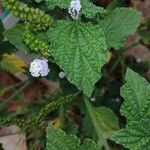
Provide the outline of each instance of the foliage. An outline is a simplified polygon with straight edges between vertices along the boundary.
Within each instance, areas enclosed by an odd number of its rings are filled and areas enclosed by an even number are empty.
[[[87,110],[88,115],[93,125],[92,125],[94,128],[96,132],[95,134],[97,135],[98,145],[99,149],[103,149],[101,148],[105,147],[105,149],[108,149],[109,146],[108,145],[107,140],[109,137],[111,133],[111,132],[115,131],[119,129],[118,120],[116,116],[110,109],[103,107],[95,108],[90,104],[89,100],[85,97],[84,99]],[[110,118],[108,120],[108,116],[107,116],[108,114]]]
[[[9,42],[4,40],[5,38],[3,34],[3,33],[5,29],[4,29],[2,21],[0,21],[0,51],[1,49],[0,58],[1,58],[3,54],[8,53],[12,52],[11,53],[14,51],[13,47]]]
[[[27,43],[25,44],[29,46],[30,50],[30,52],[39,53],[41,53],[44,57],[49,58],[51,55],[51,53],[48,43],[44,41],[45,40],[41,38],[42,36],[42,34],[38,34],[36,35],[32,34],[28,28],[27,28],[23,35],[24,37],[24,42]]]
[[[118,119],[114,112],[109,108],[103,107],[92,107],[92,112],[95,117],[94,122],[98,122],[97,123],[103,132],[109,136],[110,133],[115,131],[119,130],[119,124]],[[96,132],[93,131],[93,124],[91,123],[91,119],[90,114],[86,111],[85,117],[83,121],[83,125],[82,129],[86,134],[87,135],[93,137],[95,140],[97,136],[96,137]],[[88,127],[87,125],[88,123]]]
[[[85,24],[77,22],[62,21],[58,21],[54,27],[49,29],[48,34],[48,38],[52,43],[52,50],[51,48],[52,55],[55,59],[59,66],[65,71],[66,75],[70,82],[74,83],[79,89],[84,91],[83,92],[90,97],[93,90],[93,86],[95,83],[100,77],[100,69],[103,65],[104,64],[107,57],[107,53],[105,40],[104,36],[102,32],[99,28],[98,26],[93,26],[90,24]],[[59,34],[62,33],[62,35]]]
[[[29,21],[30,23],[30,29],[36,32],[37,31],[43,30],[50,26],[51,25],[53,21],[51,17],[48,15],[47,15],[42,11],[41,10],[28,7],[26,4],[22,3],[18,2],[20,1],[14,0],[9,1],[7,0],[2,0],[2,3],[6,8],[7,9],[13,14],[20,19],[24,21]]]
[[[119,124],[118,119],[114,112],[110,109],[105,107],[101,107],[95,108],[93,106],[93,115],[94,113],[96,120],[97,118],[97,121],[101,127],[102,129],[102,130],[107,132],[119,130]]]
[[[71,123],[68,123],[64,126],[63,131],[64,129],[65,133],[69,134],[73,134],[77,135],[78,131],[78,125],[74,123],[70,122]]]
[[[141,14],[141,13],[136,10],[135,10],[128,8],[117,8],[112,11],[111,10],[105,18],[104,16],[104,20],[100,20],[99,22],[100,26],[104,32],[106,37],[106,40],[108,48],[114,47],[112,48],[118,49],[122,47],[126,38],[130,35],[132,35],[136,30],[140,22]]]
[[[42,38],[46,35],[44,34],[38,33],[40,34],[35,35],[32,33],[31,33],[29,29],[22,24],[19,24],[15,26],[8,30],[5,30],[4,33],[5,37],[9,40],[9,42],[13,44],[17,49],[25,51],[37,53],[41,53],[43,56],[48,57],[51,55],[51,52],[50,52],[48,43],[45,42],[45,38]]]
[[[1,62],[0,66],[2,69],[7,71],[13,74],[20,72],[22,73],[26,71],[26,68],[27,66],[23,60],[12,53],[13,54],[4,54],[2,59]]]
[[[25,43],[29,46],[32,52],[37,53],[37,52],[41,53],[44,57],[48,58],[52,55],[56,61],[56,62],[64,71],[69,81],[77,86],[78,89],[83,91],[86,95],[91,96],[95,83],[100,79],[101,75],[101,67],[105,64],[107,56],[105,37],[106,37],[107,46],[110,47],[120,48],[123,44],[124,38],[133,33],[139,24],[140,19],[140,15],[137,11],[124,8],[114,10],[104,17],[104,19],[99,22],[99,25],[95,25],[90,23],[82,23],[78,21],[57,21],[47,32],[48,36],[47,40],[42,41],[37,38],[31,31],[37,32],[38,31],[42,31],[50,26],[54,22],[51,16],[37,9],[31,8],[24,4],[20,5],[18,1],[14,0],[11,2],[6,1],[8,0],[3,0],[3,4],[15,15],[21,19],[29,22],[24,33],[24,39]],[[81,1],[83,4],[82,8],[83,13],[85,9],[90,11],[92,9],[96,11],[93,15],[99,11],[96,10],[101,8],[94,6],[91,2],[87,1]],[[60,6],[60,8],[68,8],[68,1],[61,2],[59,1],[47,1],[52,10],[55,6]],[[85,16],[89,16],[86,11]],[[17,6],[14,9],[13,5]],[[121,18],[118,18],[118,13]],[[127,33],[126,30],[130,30]],[[90,8],[89,5],[92,5]],[[116,37],[114,38],[114,34]],[[98,9],[93,8],[95,7]]]
[[[112,138],[114,140],[118,143],[132,150],[149,150],[150,148],[150,130],[149,126],[150,122],[150,95],[150,85],[145,79],[141,77],[136,73],[129,69],[127,71],[126,79],[127,83],[125,83],[121,89],[121,94],[125,99],[125,101],[122,106],[121,111],[122,115],[124,115],[127,119],[127,124],[126,128],[121,130],[115,134]]]
[[[60,96],[59,100],[53,101],[45,105],[45,107],[41,108],[41,109],[38,113],[38,114],[31,116],[33,117],[28,118],[28,120],[26,119],[18,119],[9,117],[7,118],[0,118],[0,125],[6,125],[8,126],[13,124],[18,125],[18,126],[23,128],[24,129],[29,129],[33,127],[33,128],[36,127],[36,128],[41,126],[42,122],[49,113],[57,109],[62,105],[64,105],[71,102],[73,99],[73,95],[67,95],[69,96],[61,97]]]
[[[23,34],[25,30],[24,26],[23,26],[19,24],[14,27],[10,29],[4,31],[4,33],[3,33],[5,37],[9,40],[10,43],[14,45],[17,49],[26,51],[27,50],[27,46],[23,43]]]
[[[0,118],[0,125],[8,125],[15,124],[27,131],[35,130],[41,133],[43,128],[52,120],[51,124],[55,123],[54,128],[48,125],[47,138],[47,150],[57,150],[61,149],[68,150],[92,150],[101,149],[110,150],[108,140],[111,136],[113,140],[127,148],[134,150],[150,150],[150,129],[148,125],[150,124],[150,87],[147,81],[129,69],[127,71],[126,78],[127,82],[121,88],[121,95],[125,100],[121,108],[121,114],[127,118],[127,123],[126,128],[119,131],[119,124],[118,119],[114,111],[109,108],[103,106],[102,102],[102,97],[99,96],[98,102],[90,102],[89,98],[96,95],[96,91],[102,93],[106,91],[105,87],[99,88],[100,78],[106,75],[106,65],[110,48],[114,48],[114,52],[111,52],[111,61],[114,57],[114,53],[122,55],[122,51],[118,53],[117,51],[124,46],[124,42],[127,37],[135,32],[140,23],[141,17],[141,13],[136,10],[127,8],[113,8],[118,4],[113,4],[107,9],[97,6],[89,0],[80,0],[82,5],[78,20],[73,20],[68,12],[71,0],[57,0],[35,1],[37,2],[22,0],[23,1],[13,0],[2,0],[3,6],[19,19],[19,23],[13,28],[4,31],[2,25],[0,25],[0,42],[3,50],[4,37],[18,50],[28,51],[37,57],[44,57],[49,61],[50,67],[50,71],[56,71],[55,76],[58,76],[58,73],[64,71],[65,77],[58,79],[60,83],[60,90],[61,96],[57,95],[57,100],[50,101],[41,107],[41,103],[36,102],[40,107],[36,113],[17,116],[14,112],[10,118],[9,116]],[[12,73],[21,72],[25,72],[26,65],[14,55],[4,54],[1,63],[1,67],[6,70]],[[125,63],[121,56],[115,61],[121,63],[122,70],[121,74],[124,75]],[[62,84],[63,84],[73,93],[79,91],[75,94],[66,96]],[[67,110],[64,106],[72,101],[76,96],[76,101]],[[47,12],[40,10],[42,4],[46,8]],[[72,84],[78,88],[71,91]],[[9,101],[17,95],[14,95],[7,100]],[[84,108],[84,114],[80,113]],[[83,133],[77,133],[81,131],[82,129]],[[79,139],[76,135],[80,135]],[[39,133],[38,137],[41,138]],[[111,72],[116,64],[112,68]],[[71,135],[67,133],[73,133]],[[86,139],[90,137],[91,139]]]
[[[96,144],[93,140],[89,139],[85,139],[82,145],[79,143],[81,143],[79,139],[79,137],[78,139],[75,135],[71,134],[73,135],[66,135],[64,131],[60,129],[56,129],[51,126],[48,127],[47,136],[47,150],[57,150],[61,149],[66,150],[96,150],[97,148]]]
[[[83,14],[88,18],[92,18],[96,16],[96,14],[103,14],[107,13],[107,11],[101,7],[98,7],[93,4],[90,0],[81,0],[82,9],[81,10],[81,14]],[[70,0],[46,0],[46,5],[48,8],[49,9],[53,9],[57,6],[63,9],[68,9],[70,5]]]

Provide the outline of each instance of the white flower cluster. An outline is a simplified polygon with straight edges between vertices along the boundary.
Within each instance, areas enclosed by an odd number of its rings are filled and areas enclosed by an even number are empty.
[[[38,77],[43,76],[43,77],[48,75],[48,74],[50,70],[48,66],[48,65],[47,61],[48,62],[46,59],[40,60],[41,59],[36,59],[32,62],[31,62],[29,70],[30,73],[31,71],[31,75],[34,77]]]
[[[81,6],[82,7],[80,3],[80,0],[71,0],[70,6],[68,11],[72,18],[76,20],[78,19],[80,10],[81,10]]]

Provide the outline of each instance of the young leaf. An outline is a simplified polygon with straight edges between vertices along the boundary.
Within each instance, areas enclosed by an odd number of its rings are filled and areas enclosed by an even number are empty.
[[[98,125],[98,127],[102,129],[104,133],[104,134],[106,133],[109,137],[109,135],[111,132],[119,130],[119,124],[118,119],[114,112],[110,109],[105,107],[91,107],[92,112],[95,117],[95,120]],[[93,130],[94,128],[92,123],[91,122],[90,115],[89,117],[88,110],[87,112],[84,119],[83,120],[83,124],[82,129],[86,134],[86,135],[91,137],[95,139],[96,139],[97,135],[96,137],[96,131]]]
[[[119,131],[115,134],[112,136],[112,140],[116,141],[118,144],[122,144],[125,147],[130,149],[131,150],[149,150],[150,148],[150,106],[150,85],[145,79],[141,77],[137,74],[129,69],[127,71],[126,78],[127,82],[121,89],[121,94],[125,99],[125,101],[122,106],[121,111],[122,115],[124,115],[127,119],[127,124],[126,128]]]
[[[103,14],[107,12],[106,10],[101,7],[99,7],[95,5],[89,0],[81,0],[82,9],[81,10],[81,14],[83,14],[88,18],[92,18],[96,16],[96,14]],[[63,9],[67,9],[71,6],[70,5],[71,0],[46,0],[46,5],[48,8],[49,9],[53,9],[57,6]]]
[[[109,110],[109,111],[105,108],[102,107],[102,111],[100,111],[104,113],[100,114],[100,112],[90,104],[89,99],[85,96],[84,95],[84,100],[87,111],[93,126],[95,131],[96,131],[97,138],[98,148],[101,149],[104,147],[105,149],[109,149],[109,146],[107,142],[107,139],[110,135],[110,133],[106,133],[105,131],[107,130],[108,131],[114,131],[114,129],[109,127],[109,123],[111,123],[111,121],[108,121],[107,119],[103,119],[106,118],[102,115],[104,114],[109,114],[113,116],[111,116],[113,119],[114,117],[117,122],[116,124],[115,122],[115,126],[118,122],[117,119],[117,118],[113,112]]]
[[[126,38],[130,35],[132,35],[136,30],[140,23],[141,17],[141,13],[138,11],[133,9],[127,8],[116,8],[116,9],[110,12],[103,20],[99,22],[100,26],[103,30],[105,34],[106,38],[107,45],[109,48],[112,47],[116,49],[118,49],[122,47]]]
[[[118,119],[114,112],[110,109],[105,107],[101,107],[95,108],[93,106],[93,112],[95,115],[99,124],[104,131],[114,131],[119,130],[119,124]]]
[[[19,24],[14,27],[10,29],[6,30],[5,29],[4,35],[12,45],[13,45],[19,50],[25,50],[23,51],[27,50],[27,48],[23,41],[23,34],[25,30],[24,26],[20,24]]]
[[[21,72],[25,72],[25,69],[27,66],[20,58],[13,54],[4,54],[1,62],[0,65],[1,68],[13,74],[16,73]]]
[[[97,150],[97,146],[95,142],[91,139],[87,139],[83,142],[82,146],[80,140],[76,136],[72,134],[73,135],[66,135],[64,131],[60,129],[56,129],[51,126],[48,127],[47,138],[47,150],[61,150],[59,149],[66,150]]]
[[[104,65],[107,57],[107,50],[104,36],[101,30],[98,26],[94,26],[91,24],[86,24],[78,22],[60,21],[58,21],[54,27],[49,29],[48,34],[49,41],[52,42],[52,47],[51,52],[54,58],[58,64],[64,71],[69,81],[74,84],[88,96],[91,96],[93,89],[94,84],[98,81],[101,76],[100,68]]]

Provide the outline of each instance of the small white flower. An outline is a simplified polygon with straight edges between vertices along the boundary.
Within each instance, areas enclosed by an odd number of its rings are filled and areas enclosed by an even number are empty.
[[[138,63],[140,63],[142,61],[141,58],[137,58],[136,61]]]
[[[93,102],[95,102],[96,101],[96,97],[92,97],[89,99]]]
[[[48,64],[46,59],[40,60],[41,59],[36,59],[32,62],[31,62],[29,70],[30,73],[31,71],[31,75],[34,77],[45,76],[47,76],[48,72],[49,74],[50,69],[48,68]]]
[[[35,2],[39,3],[43,0],[35,0]]]
[[[80,0],[71,0],[70,6],[68,11],[72,18],[76,20],[78,19],[80,10],[81,10],[81,6],[82,7],[80,3]]]
[[[65,74],[62,70],[60,73],[59,71],[59,78],[61,79],[65,78],[66,75]]]
[[[119,103],[120,101],[120,99],[118,97],[114,100]]]

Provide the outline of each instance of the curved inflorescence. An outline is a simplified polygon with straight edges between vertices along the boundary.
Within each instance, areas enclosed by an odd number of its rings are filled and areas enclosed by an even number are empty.
[[[40,52],[43,57],[48,58],[51,56],[50,47],[48,43],[38,39],[29,29],[29,27],[26,27],[26,29],[24,33],[24,42],[27,43],[25,44],[29,46],[30,50],[30,52],[38,53]]]
[[[61,97],[59,100],[53,101],[49,103],[44,107],[42,108],[41,109],[38,114],[27,120],[28,119],[23,119],[7,118],[8,119],[4,118],[0,118],[0,125],[5,125],[7,126],[12,125],[16,125],[20,127],[25,130],[30,129],[33,127],[41,127],[39,126],[43,123],[42,122],[49,113],[57,109],[62,105],[64,105],[70,103],[73,99],[73,95],[67,95],[69,96]]]
[[[50,56],[50,52],[49,45],[47,42],[42,41],[38,39],[37,38],[34,34],[35,33],[46,30],[47,29],[51,26],[53,22],[53,18],[50,15],[46,14],[42,11],[36,8],[28,7],[27,4],[20,2],[17,0],[2,0],[3,6],[8,10],[15,16],[21,20],[21,21],[25,21],[26,24],[27,22],[27,26],[24,35],[24,40],[27,45],[28,45],[32,52],[40,52],[44,57],[48,57]]]
[[[46,14],[42,11],[38,9],[28,7],[27,5],[16,0],[2,0],[2,2],[5,8],[9,10],[12,14],[18,18],[23,21],[26,21],[30,23],[30,28],[31,30],[36,32],[39,31],[44,30],[49,27],[50,27],[53,22],[53,18],[51,17],[47,14]]]

